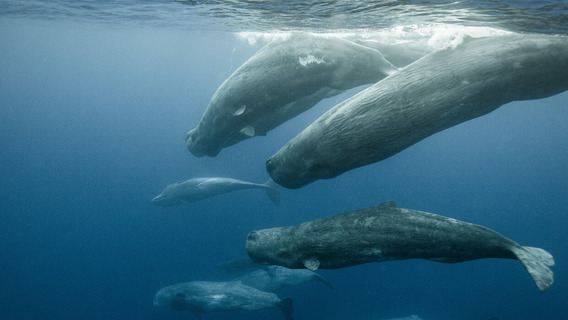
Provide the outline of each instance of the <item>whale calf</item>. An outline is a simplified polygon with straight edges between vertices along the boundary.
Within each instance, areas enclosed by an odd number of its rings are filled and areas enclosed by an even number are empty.
[[[249,269],[258,268],[258,264],[256,264],[252,261],[248,255],[245,255],[240,257],[224,261],[219,263],[215,265],[215,270],[219,272],[228,273],[232,273],[244,271]]]
[[[302,269],[291,269],[280,266],[269,265],[236,279],[240,281],[244,284],[258,289],[264,291],[271,292],[275,292],[289,286],[293,286],[312,281],[319,281],[330,288],[334,288],[331,283],[313,271]]]
[[[364,263],[411,259],[424,259],[447,263],[454,263],[483,258],[493,258],[516,259],[520,261],[541,291],[547,290],[553,284],[553,271],[548,267],[554,265],[553,257],[543,249],[522,246],[492,230],[485,227],[430,213],[398,207],[392,200],[377,206],[348,212],[291,226],[259,230],[250,232],[246,242],[246,250],[255,263],[279,265],[289,268],[306,268],[310,270],[343,268]]]
[[[168,185],[160,194],[152,199],[151,202],[156,205],[165,207],[179,205],[186,203],[199,201],[210,197],[226,193],[246,189],[259,188],[265,191],[269,198],[275,205],[279,205],[280,197],[279,187],[270,179],[264,184],[258,184],[235,179],[218,177],[208,177],[206,178],[194,178]]]
[[[270,130],[313,106],[322,99],[336,95],[344,91],[361,85],[373,83],[398,70],[383,57],[377,50],[337,38],[318,36],[305,33],[293,35],[283,40],[275,40],[267,45],[249,59],[221,84],[214,94],[197,126],[186,134],[186,144],[190,152],[196,156],[216,156],[224,148],[251,137],[265,135]]]
[[[168,307],[177,310],[184,311],[182,310],[190,311],[200,318],[203,313],[226,311],[236,311],[245,310],[250,311],[264,309],[280,309],[283,313],[286,320],[293,320],[293,308],[291,298],[280,299],[276,294],[262,291],[245,285],[238,281],[226,282],[193,281],[191,282],[180,283],[160,289],[155,295],[153,301],[154,307]]]
[[[473,39],[468,37],[459,45],[433,52],[330,109],[275,153],[266,163],[267,170],[275,182],[288,188],[299,188],[316,180],[333,178],[347,171],[385,159],[435,133],[460,123],[486,114],[511,101],[543,98],[565,91],[568,87],[568,37],[544,35],[520,35],[516,34]]]

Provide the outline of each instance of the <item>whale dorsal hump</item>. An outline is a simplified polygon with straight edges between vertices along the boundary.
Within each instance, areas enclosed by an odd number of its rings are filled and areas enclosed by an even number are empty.
[[[384,202],[377,207],[383,209],[390,208],[399,208],[399,206],[393,201],[389,201],[391,200]]]
[[[240,130],[241,133],[249,137],[254,137],[255,133],[255,131],[254,127],[250,126],[246,126]]]
[[[312,271],[314,271],[319,268],[320,264],[319,260],[316,258],[309,258],[305,260],[304,259],[303,263],[306,268]]]

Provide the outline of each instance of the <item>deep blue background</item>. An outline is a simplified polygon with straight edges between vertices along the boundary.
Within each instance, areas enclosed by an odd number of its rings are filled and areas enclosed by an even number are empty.
[[[389,159],[295,191],[282,189],[282,205],[277,209],[260,190],[248,190],[178,207],[158,208],[148,201],[171,182],[198,176],[224,176],[256,182],[266,181],[265,160],[321,113],[352,94],[355,90],[325,101],[265,136],[251,139],[224,150],[215,158],[194,158],[184,146],[184,134],[198,122],[212,94],[223,80],[263,44],[252,45],[229,34],[60,22],[27,21],[23,20],[0,20],[0,319],[192,319],[192,314],[153,310],[152,297],[160,287],[191,280],[226,280],[232,277],[214,272],[215,263],[243,255],[246,234],[253,229],[287,225],[393,200],[404,207],[433,212],[489,227],[522,244],[544,248],[554,254],[556,282],[547,293],[540,293],[517,260],[483,260],[451,265],[425,261],[400,261],[319,272],[336,286],[334,291],[319,284],[305,284],[280,293],[294,297],[297,319],[379,319],[416,314],[427,320],[450,319],[566,319],[568,297],[568,250],[565,239],[568,216],[568,93],[537,101],[511,103],[490,114],[439,133]],[[204,315],[205,319],[283,319],[277,311]]]

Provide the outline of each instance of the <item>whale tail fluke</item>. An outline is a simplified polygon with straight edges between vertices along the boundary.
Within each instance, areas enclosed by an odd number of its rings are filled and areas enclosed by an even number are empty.
[[[294,320],[293,315],[292,315],[294,311],[293,306],[293,302],[292,298],[288,297],[283,299],[282,299],[279,304],[280,309],[283,313],[285,320]]]
[[[515,247],[513,250],[514,253],[530,275],[540,291],[545,291],[554,283],[554,276],[553,272],[549,267],[554,266],[554,260],[552,255],[543,249],[532,247],[523,247]]]
[[[264,184],[265,188],[262,189],[266,192],[266,193],[270,199],[276,206],[280,206],[280,190],[278,184],[276,184],[270,177]]]

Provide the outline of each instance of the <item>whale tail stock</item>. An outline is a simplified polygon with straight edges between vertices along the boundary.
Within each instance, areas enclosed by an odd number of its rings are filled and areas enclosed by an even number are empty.
[[[554,276],[553,272],[549,267],[554,266],[554,260],[552,255],[543,249],[532,247],[521,246],[513,248],[512,250],[532,278],[540,291],[545,291],[554,283]]]
[[[293,302],[292,298],[288,297],[281,300],[278,306],[279,308],[283,313],[285,320],[294,320],[292,313],[294,312],[293,307]]]
[[[280,204],[280,190],[278,184],[277,184],[270,178],[263,184],[264,188],[263,189],[272,202],[277,206],[281,205]]]

